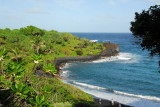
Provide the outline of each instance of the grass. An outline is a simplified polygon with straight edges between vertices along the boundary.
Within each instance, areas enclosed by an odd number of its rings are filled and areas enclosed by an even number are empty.
[[[62,107],[60,106],[66,105],[70,107],[76,105],[82,104],[92,106],[94,106],[93,101],[94,101],[92,96],[87,94],[78,88],[72,85],[68,84],[67,84],[56,78],[48,78],[40,77],[33,75],[30,76],[31,83],[33,83],[33,87],[39,92],[43,95],[44,95],[46,99],[54,105],[58,106],[56,107]],[[42,87],[44,88],[41,88]]]

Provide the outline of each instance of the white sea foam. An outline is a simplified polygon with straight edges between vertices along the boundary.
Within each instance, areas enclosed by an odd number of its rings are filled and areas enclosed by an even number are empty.
[[[63,77],[67,78],[69,75],[69,71],[67,70],[63,70],[63,72],[59,75],[62,77]]]
[[[119,55],[117,56],[113,56],[105,58],[100,59],[95,61],[93,61],[93,63],[97,63],[108,62],[119,61],[119,63],[138,63],[138,61],[140,57],[139,55],[128,53],[119,53]]]
[[[66,63],[64,67],[60,67],[60,69],[65,69],[71,67],[73,65],[70,63]]]
[[[81,83],[73,81],[73,85],[74,84],[87,87],[89,88],[101,90],[105,90],[106,88],[96,86],[83,83]]]
[[[156,101],[160,101],[160,98],[152,96],[145,96],[141,95],[131,94],[123,92],[113,90],[101,87],[88,84],[82,83],[77,82],[73,81],[73,85],[74,84],[85,87],[98,90],[104,90],[115,93],[116,94],[127,96],[132,97],[142,98],[143,99]]]
[[[108,90],[105,88],[96,86],[88,84],[76,82],[73,82],[73,84],[79,87],[79,88],[87,93],[95,96],[98,97],[109,100],[114,99],[114,101],[117,101],[121,103],[137,107],[160,107],[160,98],[152,96],[148,96],[138,95],[126,93],[118,91],[111,91],[113,92],[109,91],[110,92],[98,91],[101,90]]]
[[[98,42],[98,40],[90,40],[90,42]]]
[[[160,102],[158,101],[149,100],[135,97],[123,95],[121,95],[113,93],[102,92],[97,90],[86,89],[81,87],[79,87],[79,88],[87,93],[103,99],[111,100],[112,99],[115,101],[119,102],[123,104],[125,104],[136,107],[160,107]]]
[[[64,73],[62,74],[66,74],[70,71],[66,70],[62,72]]]
[[[131,94],[123,92],[117,91],[113,91],[114,93],[127,96],[135,97],[144,99],[156,101],[160,101],[160,98],[153,96],[147,96],[139,95]]]

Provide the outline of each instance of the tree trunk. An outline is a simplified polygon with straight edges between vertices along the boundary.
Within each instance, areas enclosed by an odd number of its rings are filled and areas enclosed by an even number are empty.
[[[36,48],[36,53],[39,54],[40,45],[39,47],[39,44]]]
[[[2,61],[0,61],[0,75],[1,75],[5,74],[3,72],[2,64]]]

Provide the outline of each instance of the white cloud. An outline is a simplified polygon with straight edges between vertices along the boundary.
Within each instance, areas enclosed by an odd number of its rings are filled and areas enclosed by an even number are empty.
[[[28,9],[27,9],[24,11],[28,13],[39,14],[48,14],[48,12],[40,8],[36,7]]]
[[[102,14],[100,15],[95,16],[100,19],[111,19],[116,18],[112,16],[107,14]]]
[[[116,6],[116,1],[114,0],[109,0],[108,3],[113,6]]]
[[[118,0],[121,2],[126,3],[132,0]]]
[[[26,1],[31,1],[29,2],[36,1],[40,2],[45,0],[23,0]],[[22,0],[18,0],[16,1],[20,1]]]
[[[127,3],[131,1],[132,0],[108,0],[108,4],[113,5],[111,6],[116,6],[120,3]]]
[[[72,9],[73,8],[77,8],[84,3],[84,0],[52,0],[57,3],[63,7]]]
[[[11,14],[13,15],[8,15],[7,17],[8,19],[21,20],[22,18],[22,17],[16,14],[15,15]]]
[[[160,0],[145,0],[148,2],[160,2]]]

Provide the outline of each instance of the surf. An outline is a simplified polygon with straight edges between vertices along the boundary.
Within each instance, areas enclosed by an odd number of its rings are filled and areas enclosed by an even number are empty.
[[[98,91],[99,90],[106,91],[110,93],[113,93],[119,95],[123,95],[129,97],[134,97],[142,99],[156,101],[160,102],[160,98],[153,96],[149,96],[139,95],[128,93],[123,92],[111,89],[101,87],[97,86],[84,83],[82,83],[73,81],[69,83],[72,83],[70,84],[76,85],[80,87],[88,88],[92,90],[97,90]]]
[[[117,56],[105,57],[91,62],[96,63],[110,62],[114,62],[118,61],[118,63],[138,63],[139,61],[140,55],[129,53],[119,53]]]

